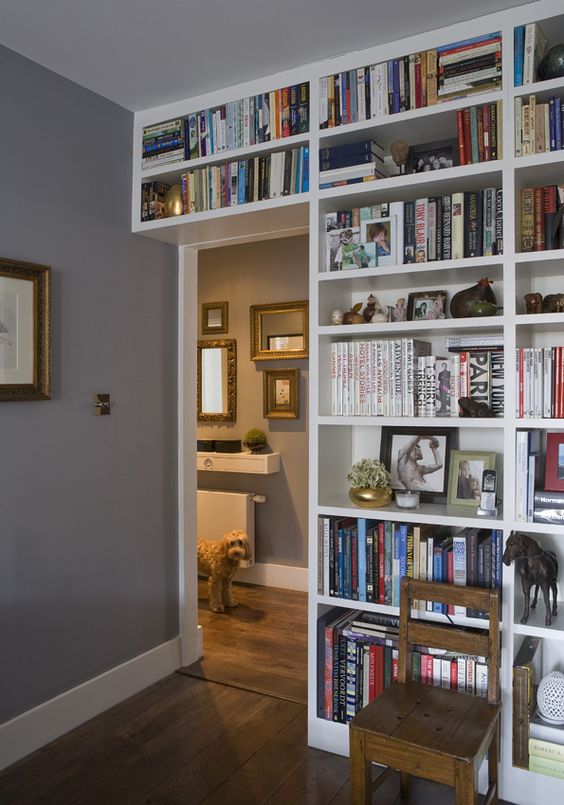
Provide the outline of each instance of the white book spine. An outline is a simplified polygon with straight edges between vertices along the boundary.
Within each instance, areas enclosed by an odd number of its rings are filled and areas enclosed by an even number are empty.
[[[460,656],[457,660],[457,692],[466,692],[466,659]]]
[[[536,455],[528,455],[527,480],[527,522],[533,522],[534,518],[534,505],[535,483],[535,475]]]
[[[370,415],[373,416],[378,415],[377,406],[377,394],[378,390],[377,381],[377,343],[374,339],[369,342],[370,383],[370,391],[369,395],[370,409]]]
[[[525,26],[524,54],[523,75],[523,84],[533,83],[534,79],[534,51],[535,29],[535,23],[530,23]]]
[[[523,152],[522,129],[522,107],[523,105],[521,97],[516,97],[514,103],[514,119],[515,141],[515,156],[518,157],[522,156]]]
[[[488,666],[484,663],[476,663],[475,668],[475,689],[476,695],[487,700],[488,688]]]
[[[441,687],[442,671],[442,658],[435,656],[433,658],[433,687]]]
[[[434,537],[429,537],[427,541],[427,581],[433,581],[433,573],[434,551]],[[433,611],[433,601],[426,601],[426,607],[427,611]]]
[[[383,360],[382,369],[382,394],[383,416],[390,416],[390,340],[382,341],[382,356]]]
[[[457,352],[450,357],[451,371],[451,416],[456,417],[458,416],[459,410],[458,401],[462,395],[461,394],[460,369],[460,357]]]
[[[475,660],[468,658],[466,661],[466,693],[473,694],[475,693]]]
[[[446,689],[450,689],[451,685],[451,681],[450,677],[451,671],[451,661],[449,657],[441,659],[441,687]]]
[[[328,77],[324,77],[320,79],[319,94],[319,104],[320,126],[328,122]]]
[[[338,376],[340,379],[340,414],[344,416],[348,415],[348,344],[345,342],[340,342],[339,346],[340,362],[340,370],[338,365]]]
[[[402,373],[402,339],[395,339],[393,343],[394,345],[394,385],[393,389],[394,393],[394,411],[393,415],[400,417],[402,416],[402,391],[404,383],[404,379]]]
[[[435,405],[435,355],[426,356],[425,363],[425,412],[427,417],[434,417],[436,412]]]
[[[458,586],[466,586],[467,580],[466,538],[462,535],[455,535],[453,538],[453,583]],[[466,616],[466,609],[464,606],[454,605],[454,614]]]
[[[368,373],[367,354],[368,342],[364,341],[360,341],[358,344],[359,380],[359,416],[365,416],[368,414],[367,405],[367,400],[368,396],[367,391],[367,377]]]
[[[517,522],[527,522],[527,485],[528,463],[528,444],[529,437],[527,432],[523,431],[516,431],[516,479],[515,502],[515,513]]]
[[[337,365],[338,343],[331,343],[330,364],[331,388],[331,415],[335,417],[339,413],[338,409],[337,384]]]
[[[404,398],[405,400],[404,415],[410,417],[415,417],[415,403],[414,362],[414,344],[412,338],[407,338],[402,340],[405,345],[405,380],[404,387],[405,391]]]
[[[551,348],[544,348],[543,353],[543,417],[547,418],[551,418],[552,374],[552,352]]]
[[[385,344],[381,341],[376,341],[376,410],[375,412],[377,416],[384,416],[384,354]]]
[[[453,260],[464,258],[464,193],[453,193],[452,198],[451,214],[452,216],[452,236],[451,256]]]

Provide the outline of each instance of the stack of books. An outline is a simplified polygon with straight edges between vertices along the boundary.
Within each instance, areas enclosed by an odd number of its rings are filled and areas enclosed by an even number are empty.
[[[356,713],[376,698],[398,678],[398,642],[399,626],[397,618],[360,611],[345,611],[334,607],[317,621],[317,674],[318,684],[317,717],[340,723],[349,723]],[[487,698],[488,668],[484,657],[455,654],[420,646],[409,655],[410,678],[416,682],[471,694]]]
[[[162,182],[153,181],[142,183],[141,200],[141,222],[157,220],[166,217],[165,200],[166,195],[170,187]]]
[[[516,481],[515,514],[517,522],[534,522],[536,514],[535,489],[540,486],[540,481],[542,472],[541,461],[542,455],[540,430],[526,431],[517,430],[516,435],[516,462],[515,477]]]
[[[320,149],[320,189],[345,185],[387,177],[387,169],[384,162],[384,150],[375,140],[365,140],[359,142],[329,147]]]
[[[564,139],[563,135],[564,123],[564,117],[561,99],[555,96],[550,97],[548,103],[538,103],[535,95],[530,95],[526,104],[522,97],[515,98],[515,156],[522,156],[562,150]]]
[[[502,101],[477,106],[457,111],[457,132],[459,159],[460,166],[501,159],[503,155],[502,112]]]
[[[438,101],[446,100],[473,92],[490,90],[501,86],[502,66],[501,60],[502,52],[502,41],[501,32],[496,32],[479,37],[450,44],[437,49],[438,69]]]
[[[454,535],[443,527],[359,518],[322,517],[318,523],[319,593],[327,596],[397,607],[400,602],[400,580],[405,576],[416,579],[497,589],[501,587],[503,538],[500,530],[466,528]],[[431,602],[417,602],[420,610],[482,618],[483,613],[461,607],[453,607]]]
[[[517,418],[564,418],[564,347],[516,348],[516,386],[517,392],[515,413]]]
[[[529,754],[529,770],[563,779],[564,779],[564,725],[550,725],[543,721],[536,711],[530,720],[530,735],[528,744]]]
[[[309,191],[309,147],[303,147],[238,161],[224,163],[193,170],[182,175],[181,179],[183,206],[183,214],[188,214],[249,203]]]
[[[558,210],[564,203],[564,185],[551,185],[547,186],[522,189],[520,194],[521,208],[521,251],[525,252],[550,250],[558,248],[564,248],[564,229],[557,216]]]
[[[524,26],[517,26],[514,30],[514,86],[520,86],[537,81],[537,72],[538,66],[546,50],[547,39],[538,23],[531,23]]]
[[[501,81],[501,32],[491,34],[400,57],[386,62],[330,75],[320,80],[320,127],[324,129],[434,105],[451,98],[498,87]]]
[[[143,169],[153,168],[162,165],[185,160],[185,136],[184,121],[179,118],[143,128],[142,143],[142,165]]]

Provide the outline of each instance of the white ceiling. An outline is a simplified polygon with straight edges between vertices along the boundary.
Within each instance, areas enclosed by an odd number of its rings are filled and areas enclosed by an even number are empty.
[[[131,110],[139,110],[233,84],[323,58],[393,40],[521,4],[516,0],[230,0],[47,0],[0,0],[0,43],[67,78]]]

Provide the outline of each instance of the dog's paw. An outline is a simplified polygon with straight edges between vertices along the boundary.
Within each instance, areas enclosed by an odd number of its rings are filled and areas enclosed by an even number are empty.
[[[238,602],[234,599],[230,599],[225,602],[225,606],[231,608],[237,607],[238,606]]]
[[[214,606],[210,605],[209,608],[211,612],[214,612],[220,614],[224,612],[224,608],[223,604],[219,604],[221,605]]]

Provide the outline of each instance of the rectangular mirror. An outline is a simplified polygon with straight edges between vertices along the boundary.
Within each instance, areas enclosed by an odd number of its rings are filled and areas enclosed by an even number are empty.
[[[222,340],[198,341],[197,380],[197,391],[198,421],[236,421],[237,388],[236,343],[234,339]]]
[[[257,305],[251,306],[251,360],[296,359],[308,357],[308,301],[303,301],[275,304]]]

